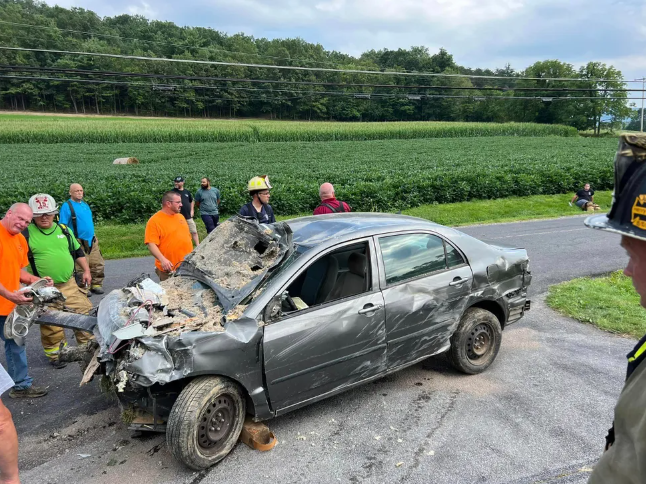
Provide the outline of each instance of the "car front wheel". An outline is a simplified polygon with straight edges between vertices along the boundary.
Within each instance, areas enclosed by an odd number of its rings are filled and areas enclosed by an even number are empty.
[[[167,446],[175,458],[194,470],[202,470],[214,465],[225,457],[234,448],[242,429],[246,411],[244,398],[238,385],[225,378],[213,376],[195,378],[183,390],[174,404],[169,417],[166,436]]]
[[[451,337],[451,346],[448,354],[449,360],[456,369],[467,374],[478,374],[487,369],[494,361],[499,351],[502,337],[502,331],[500,323],[497,317],[489,311],[479,308],[469,308],[464,314],[455,333]]]

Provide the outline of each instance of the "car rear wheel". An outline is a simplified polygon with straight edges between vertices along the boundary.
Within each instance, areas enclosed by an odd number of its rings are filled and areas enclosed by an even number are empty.
[[[502,337],[502,331],[500,323],[496,316],[489,311],[479,308],[469,308],[464,314],[456,331],[451,338],[451,346],[448,354],[449,360],[456,369],[467,374],[478,374],[487,369],[494,361],[499,351]]]
[[[208,376],[196,378],[185,387],[174,404],[169,417],[166,436],[167,445],[174,457],[192,469],[197,470],[206,469],[223,459],[234,448],[242,429],[246,411],[244,398],[238,384],[221,377]]]

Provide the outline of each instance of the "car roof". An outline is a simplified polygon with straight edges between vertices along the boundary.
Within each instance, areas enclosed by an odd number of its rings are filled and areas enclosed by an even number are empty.
[[[296,244],[311,247],[334,241],[339,242],[361,237],[402,230],[431,230],[449,235],[453,230],[433,222],[415,217],[395,214],[377,213],[360,213],[342,213],[311,216],[287,220],[286,222],[294,232],[293,239]]]

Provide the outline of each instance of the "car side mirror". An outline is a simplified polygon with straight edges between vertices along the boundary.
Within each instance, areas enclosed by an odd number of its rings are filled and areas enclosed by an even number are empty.
[[[274,321],[278,319],[282,316],[282,295],[276,295],[268,304],[265,308],[263,312],[263,321],[268,322]]]

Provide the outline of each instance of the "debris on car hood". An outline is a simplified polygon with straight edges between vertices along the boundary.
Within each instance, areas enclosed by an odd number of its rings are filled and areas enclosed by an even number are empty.
[[[271,269],[275,267],[293,251],[292,231],[288,224],[279,222],[271,225],[258,224],[258,222],[240,217],[233,217],[217,227],[192,253],[188,255],[178,271],[178,275],[187,275],[203,282],[213,289],[224,310],[228,311],[235,307],[257,287]]]
[[[158,284],[145,276],[135,280],[122,289],[111,291],[101,302],[98,309],[96,327],[94,331],[99,348],[97,360],[105,365],[105,373],[109,375],[119,392],[133,384],[133,379],[145,386],[158,382],[167,382],[193,371],[193,361],[200,358],[198,340],[220,333],[226,339],[242,342],[257,335],[256,320],[241,319],[246,308],[245,299],[255,290],[273,268],[277,267],[293,250],[291,228],[285,223],[265,225],[235,216],[219,226],[186,258],[175,275]],[[227,327],[226,323],[236,321],[235,325]],[[182,355],[178,359],[175,347]]]

